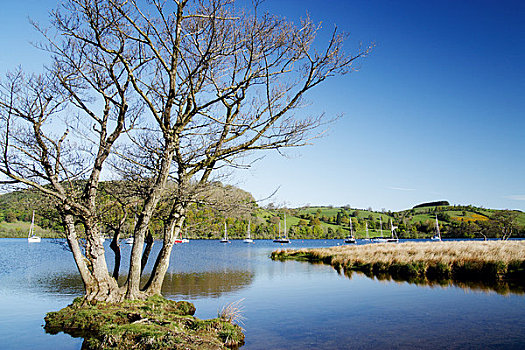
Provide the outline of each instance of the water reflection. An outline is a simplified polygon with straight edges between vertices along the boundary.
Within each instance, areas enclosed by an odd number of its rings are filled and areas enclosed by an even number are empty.
[[[252,283],[255,274],[251,271],[233,270],[225,271],[214,271],[194,273],[167,273],[162,288],[162,294],[167,297],[174,297],[178,299],[195,299],[203,297],[218,297],[226,293],[236,292],[248,286]],[[81,278],[78,274],[71,273],[69,274],[57,274],[40,277],[37,282],[41,289],[47,293],[59,294],[82,295],[84,288]],[[145,283],[150,276],[148,274],[143,276],[143,283]],[[125,277],[121,277],[121,282],[125,282]]]
[[[514,294],[521,295],[525,295],[525,281],[521,280],[479,280],[457,279],[435,279],[435,280],[420,276],[416,277],[410,277],[397,275],[381,272],[376,273],[372,271],[368,272],[364,272],[351,270],[338,270],[339,274],[343,274],[351,280],[353,274],[358,274],[366,276],[377,281],[407,283],[422,286],[439,287],[443,288],[454,287],[458,287],[467,291],[494,292],[498,294],[505,295]]]
[[[49,293],[56,294],[83,295],[84,293],[84,286],[81,278],[78,273],[72,273],[68,274],[57,274],[45,276],[41,276],[38,280],[38,284],[44,292]]]
[[[222,272],[181,273],[172,273],[166,275],[162,289],[163,295],[186,299],[195,299],[201,297],[218,297],[225,293],[235,292],[247,287],[252,283],[254,276],[253,272],[249,271],[224,271]]]

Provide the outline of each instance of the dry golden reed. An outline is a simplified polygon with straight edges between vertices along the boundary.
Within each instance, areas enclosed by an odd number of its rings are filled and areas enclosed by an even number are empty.
[[[470,262],[486,262],[503,263],[507,265],[512,262],[525,261],[525,241],[456,241],[454,242],[407,242],[395,244],[390,243],[358,245],[313,249],[283,250],[275,252],[275,256],[284,255],[294,255],[307,254],[311,257],[321,260],[331,257],[331,265],[338,264],[344,266],[358,262],[362,264],[384,263],[389,265],[396,264],[410,264],[422,262],[429,266],[440,263],[445,265],[462,264]]]

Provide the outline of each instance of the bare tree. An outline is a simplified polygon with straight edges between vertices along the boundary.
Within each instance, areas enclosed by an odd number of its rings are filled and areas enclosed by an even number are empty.
[[[206,199],[206,189],[215,174],[228,167],[249,167],[252,152],[301,146],[307,144],[324,120],[324,116],[302,117],[295,112],[304,105],[304,94],[330,77],[352,72],[356,60],[367,55],[372,47],[359,48],[350,56],[342,48],[345,36],[335,31],[323,51],[316,48],[313,42],[320,27],[306,17],[297,26],[280,17],[259,13],[258,2],[249,10],[238,10],[234,1],[222,0],[150,0],[146,4],[132,0],[66,0],[52,15],[53,30],[40,29],[48,41],[44,47],[53,56],[53,63],[44,76],[27,77],[20,73],[10,76],[3,82],[0,103],[3,127],[1,171],[8,181],[34,187],[54,198],[66,229],[66,235],[86,288],[86,300],[120,301],[124,298],[134,299],[160,293],[174,241],[181,231],[188,205]],[[102,169],[137,186],[140,190],[128,278],[123,285],[118,285],[117,276],[109,274],[104,259],[104,249],[98,240],[102,214],[97,203]],[[145,263],[144,245],[151,221],[159,210],[161,202],[166,212],[161,246],[149,280],[141,287],[140,280]],[[85,228],[87,242],[85,252],[78,247],[77,228],[79,223]]]
[[[516,220],[519,212],[508,210],[497,210],[491,218],[491,221],[493,221],[493,230],[496,232],[501,232],[502,240],[508,240],[511,236],[514,230],[516,230],[517,224]]]

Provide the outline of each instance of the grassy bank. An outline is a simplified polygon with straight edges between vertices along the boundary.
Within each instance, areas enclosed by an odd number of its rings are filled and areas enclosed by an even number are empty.
[[[157,296],[144,301],[126,301],[120,304],[99,303],[95,305],[82,305],[82,299],[78,298],[69,306],[57,312],[50,312],[46,317],[45,331],[54,334],[62,331],[76,337],[84,337],[83,349],[200,349],[204,350],[234,348],[241,346],[244,342],[244,334],[239,326],[220,318],[208,320],[201,320],[194,317],[195,307],[190,302],[176,302]]]
[[[525,241],[470,241],[468,242],[411,242],[395,244],[372,244],[352,246],[341,246],[329,248],[289,250],[287,249],[274,251],[271,256],[274,259],[290,259],[325,263],[331,265],[338,270],[363,272],[368,275],[390,274],[393,278],[414,281],[441,281],[452,280],[457,281],[474,280],[493,282],[511,280],[520,284],[525,284]]]
[[[0,222],[0,238],[27,238],[30,226],[30,222],[16,221],[11,223],[5,222]],[[63,234],[58,233],[48,229],[43,229],[36,225],[35,226],[34,231],[35,235],[45,238],[57,238],[64,237]]]

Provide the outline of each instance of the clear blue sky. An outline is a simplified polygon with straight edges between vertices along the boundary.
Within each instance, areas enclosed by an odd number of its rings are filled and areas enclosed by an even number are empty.
[[[306,97],[311,103],[308,112],[325,112],[329,115],[345,115],[330,127],[328,135],[311,146],[288,152],[289,158],[284,158],[275,153],[268,154],[249,171],[237,174],[233,183],[253,193],[256,198],[262,198],[280,188],[273,201],[287,206],[316,205],[350,205],[354,207],[397,210],[408,208],[425,201],[447,200],[454,204],[471,204],[492,208],[525,209],[525,1],[435,1],[267,0],[263,7],[274,13],[296,21],[308,12],[313,20],[323,23],[323,31],[319,37],[319,44],[325,41],[334,24],[351,35],[347,46],[350,51],[359,42],[375,42],[377,46],[372,55],[362,62],[360,71],[343,77],[330,80]],[[4,72],[21,64],[29,70],[39,68],[43,56],[30,46],[29,42],[38,38],[28,23],[27,16],[45,22],[47,11],[57,3],[53,0],[19,0],[2,4],[0,15],[0,66]]]

